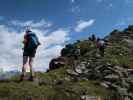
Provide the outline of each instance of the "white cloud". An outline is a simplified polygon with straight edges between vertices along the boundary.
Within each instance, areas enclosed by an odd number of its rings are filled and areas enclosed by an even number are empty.
[[[74,13],[79,13],[81,10],[79,6],[75,6],[71,8],[71,12]]]
[[[105,5],[107,9],[109,9],[113,7],[113,3],[108,0],[95,0],[99,3],[101,3],[108,1],[109,1],[107,5],[106,3],[103,5]]]
[[[72,5],[77,1],[75,0],[71,0],[72,6],[69,10],[70,12],[74,13],[78,14],[77,13],[81,12],[81,9],[79,5]]]
[[[45,41],[47,45],[54,44],[66,43],[64,42],[69,40],[69,37],[67,37],[68,33],[68,31],[65,31],[61,29],[58,30],[53,32],[43,40]]]
[[[1,56],[0,57],[0,68],[3,68],[5,70],[11,70],[15,69],[20,70],[22,66],[22,47],[23,47],[22,43],[24,32],[18,33],[16,30],[12,29],[12,31],[9,31],[9,27],[4,25],[0,25],[0,38],[1,36],[0,43],[0,52]],[[50,35],[45,36],[45,32],[36,28],[31,29],[36,33],[39,38],[40,42],[41,42],[41,46],[38,48],[37,53],[35,58],[34,69],[37,70],[43,70],[43,71],[47,69],[48,67],[49,62],[51,59],[60,55],[60,51],[63,47],[63,45],[68,39],[69,41],[69,31],[62,29],[58,29],[50,33],[48,34]]]
[[[77,32],[81,32],[82,31],[88,27],[92,26],[94,24],[95,20],[93,19],[92,19],[88,21],[84,21],[82,20],[78,21],[77,25],[74,30]]]
[[[114,4],[110,3],[108,8],[112,8],[114,6],[112,5]]]
[[[15,20],[11,21],[12,26],[13,25],[22,27],[29,26],[33,28],[46,27],[51,27],[52,25],[52,23],[50,22],[48,22],[43,19],[37,22],[31,21],[33,20],[23,22],[18,20]]]
[[[71,0],[72,3],[76,2],[74,1],[76,0]]]

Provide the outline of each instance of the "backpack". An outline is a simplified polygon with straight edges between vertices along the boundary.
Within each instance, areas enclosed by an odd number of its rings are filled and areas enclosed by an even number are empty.
[[[36,33],[30,32],[29,32],[27,36],[28,38],[28,44],[27,49],[31,51],[32,50],[38,49],[36,48],[38,47],[40,43],[39,44],[38,37],[34,34]]]
[[[101,40],[99,42],[100,46],[105,47],[105,41]]]

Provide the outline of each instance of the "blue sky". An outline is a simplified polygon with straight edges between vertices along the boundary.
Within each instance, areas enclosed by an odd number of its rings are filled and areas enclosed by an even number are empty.
[[[44,19],[48,21],[51,21],[54,25],[53,29],[54,28],[66,28],[75,27],[78,21],[82,20],[84,21],[88,21],[94,18],[95,22],[91,27],[87,27],[86,29],[81,32],[76,33],[75,31],[71,30],[75,38],[76,40],[76,37],[80,38],[80,36],[83,37],[87,37],[85,36],[90,34],[88,33],[95,33],[101,36],[102,35],[109,33],[114,27],[115,29],[115,25],[119,24],[124,23],[124,21],[128,24],[132,24],[133,21],[129,21],[128,23],[128,20],[132,18],[133,14],[132,13],[133,6],[133,1],[131,0],[53,0],[11,0],[0,0],[0,13],[1,17],[5,18],[5,21],[14,20],[26,21],[29,20],[40,21],[38,20]],[[75,37],[74,33],[75,34],[79,36],[77,36]]]
[[[6,39],[10,40],[9,47],[2,51],[3,50],[0,51],[3,55],[3,56],[0,60],[0,67],[7,66],[4,69],[10,70],[14,68],[19,68],[16,66],[21,66],[21,54],[19,53],[22,53],[21,48],[21,43],[19,43],[24,33],[25,26],[30,25],[33,30],[38,34],[41,41],[43,45],[40,47],[39,52],[37,55],[38,59],[37,64],[39,63],[40,64],[37,69],[38,70],[43,70],[47,69],[48,65],[48,62],[54,57],[60,56],[59,55],[59,53],[61,49],[66,43],[76,41],[74,40],[81,39],[86,39],[90,34],[94,33],[98,36],[102,37],[107,35],[108,34],[114,29],[122,29],[133,23],[133,15],[132,11],[133,7],[133,0],[0,0],[0,28],[1,34],[0,32],[1,37],[6,37],[0,41],[0,47],[2,47],[8,44]],[[16,51],[12,50],[13,51],[8,51],[8,49],[13,49],[14,45]],[[11,43],[12,39],[16,39],[17,42],[15,42]],[[9,59],[13,57],[18,58],[14,60]],[[8,65],[6,61],[7,57],[10,63],[8,63]],[[8,66],[11,65],[13,66],[13,68]],[[54,49],[56,52],[52,53]],[[45,61],[43,60],[41,59],[45,59]],[[13,37],[10,39],[8,38]],[[18,52],[16,53],[13,52]]]

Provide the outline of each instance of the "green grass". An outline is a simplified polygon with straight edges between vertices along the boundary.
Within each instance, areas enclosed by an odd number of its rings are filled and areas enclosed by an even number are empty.
[[[96,85],[97,81],[89,81],[85,80],[75,81],[75,82],[70,80],[70,81],[64,79],[67,77],[69,78],[65,72],[65,70],[64,68],[60,68],[60,69],[55,70],[48,73],[36,73],[37,77],[41,79],[46,81],[46,83],[43,83],[40,85],[33,82],[25,81],[18,83],[19,82],[15,82],[15,78],[14,77],[14,81],[12,80],[8,82],[4,82],[0,83],[0,100],[62,100],[63,97],[63,100],[80,100],[80,96],[84,90],[88,95],[96,96],[100,96],[103,97],[106,95],[108,95],[108,90],[98,85]],[[59,80],[63,80],[63,83],[60,85],[61,84],[57,84],[54,82]],[[18,76],[16,79],[17,80],[18,80]]]
[[[105,62],[108,62],[115,65],[120,65],[121,66],[125,65],[129,68],[133,68],[133,58],[131,54],[124,53],[126,52],[124,48],[122,47],[116,47],[118,48],[113,47],[111,48],[107,48],[105,52],[105,57],[104,58]]]

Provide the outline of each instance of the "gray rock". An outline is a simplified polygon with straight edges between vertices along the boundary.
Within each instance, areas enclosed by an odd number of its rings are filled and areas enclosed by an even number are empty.
[[[81,98],[81,100],[101,100],[101,97],[94,96],[86,95],[82,95]]]
[[[66,70],[67,74],[68,74],[72,76],[78,76],[79,74],[74,71],[70,69],[68,69]]]
[[[119,78],[119,76],[117,75],[112,74],[105,76],[104,79],[114,80],[118,80]]]
[[[82,63],[78,65],[75,69],[76,72],[80,74],[84,73],[88,73],[88,69],[87,71],[85,63]]]
[[[125,88],[117,87],[117,89],[118,93],[122,96],[127,96],[128,94],[127,89]]]
[[[105,82],[101,82],[100,85],[106,88],[109,88],[109,85]]]

